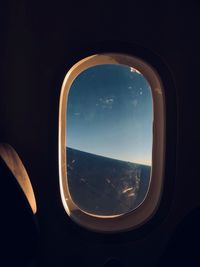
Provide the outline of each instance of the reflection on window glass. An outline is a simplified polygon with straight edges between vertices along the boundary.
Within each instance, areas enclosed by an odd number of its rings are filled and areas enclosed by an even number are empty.
[[[151,89],[146,79],[140,72],[133,68],[128,66],[116,64],[106,64],[102,65],[97,65],[84,71],[76,77],[70,89],[67,102],[67,117],[66,132],[67,174],[69,190],[73,201],[80,209],[94,215],[110,216],[123,214],[131,211],[143,202],[147,193],[151,175],[152,139],[153,105],[152,100]]]

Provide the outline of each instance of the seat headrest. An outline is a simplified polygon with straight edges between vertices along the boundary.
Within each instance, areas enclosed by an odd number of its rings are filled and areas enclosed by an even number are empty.
[[[27,173],[19,157],[11,146],[4,144],[0,144],[0,222],[0,248],[1,252],[0,262],[0,266],[11,266],[13,262],[16,266],[22,266],[31,258],[36,247],[37,246],[38,232],[35,215],[36,209],[36,203],[32,187]]]

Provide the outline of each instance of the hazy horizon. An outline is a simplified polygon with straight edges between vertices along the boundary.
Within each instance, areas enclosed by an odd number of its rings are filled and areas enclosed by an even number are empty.
[[[133,163],[141,165],[149,166],[150,167],[151,165],[143,163],[144,162],[137,162],[127,161],[123,159],[119,158],[115,158],[104,155],[99,154],[95,154],[90,151],[85,151],[72,147],[66,146],[66,149],[69,149],[67,148],[74,150],[81,151],[79,152],[87,153],[97,156],[99,156],[115,160],[123,161],[126,162]]]

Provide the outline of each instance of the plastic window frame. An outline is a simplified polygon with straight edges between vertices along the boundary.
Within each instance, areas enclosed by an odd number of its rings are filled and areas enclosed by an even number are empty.
[[[165,113],[165,100],[163,84],[156,70],[149,64],[142,59],[132,55],[113,53],[104,53],[102,54],[96,54],[85,58],[76,63],[67,73],[64,79],[61,90],[59,108],[59,141],[58,139],[59,147],[59,180],[61,197],[64,208],[71,219],[83,227],[96,232],[112,233],[130,230],[137,228],[149,220],[155,213],[159,205],[162,193],[164,178],[165,146],[165,136],[166,132],[165,127],[165,122],[166,118]],[[66,122],[67,100],[69,91],[73,82],[80,73],[89,68],[100,64],[122,64],[133,68],[137,70],[145,77],[149,84],[152,91],[153,105],[153,123],[152,128],[153,132],[152,149],[152,156],[151,177],[148,191],[144,200],[138,207],[131,212],[115,216],[99,216],[87,213],[79,208],[73,201],[70,195],[67,179],[66,137]]]

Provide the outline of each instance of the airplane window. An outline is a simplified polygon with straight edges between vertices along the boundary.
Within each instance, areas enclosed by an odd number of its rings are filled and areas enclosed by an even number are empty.
[[[112,231],[111,226],[106,225],[106,219],[117,221],[120,217],[123,226],[115,230],[130,228],[135,225],[126,226],[124,217],[128,215],[138,217],[134,223],[136,225],[142,209],[150,205],[149,213],[153,213],[159,201],[162,185],[162,174],[164,142],[164,109],[162,85],[153,69],[142,60],[125,55],[113,54],[103,54],[89,57],[79,62],[67,73],[61,93],[59,139],[59,151],[61,196],[67,212],[74,220],[87,227],[99,230]],[[155,151],[161,156],[154,165]],[[154,143],[154,136],[160,134],[160,141]],[[157,182],[158,189],[153,192],[152,186]],[[154,204],[148,205],[149,198],[153,199]],[[159,115],[154,114],[159,109]],[[157,123],[160,119],[161,124]]]
[[[120,215],[131,211],[137,207],[144,199],[147,192],[151,174],[152,132],[153,115],[151,90],[149,84],[143,75],[138,71],[131,67],[119,64],[102,64],[87,69],[78,75],[73,82],[69,92],[67,105],[66,130],[67,175],[69,189],[73,202],[84,211],[96,215]]]

